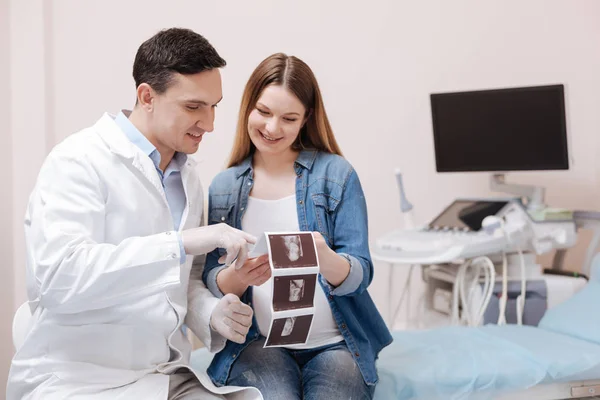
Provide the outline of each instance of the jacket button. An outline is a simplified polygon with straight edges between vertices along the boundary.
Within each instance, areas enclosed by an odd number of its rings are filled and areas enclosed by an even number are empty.
[[[167,234],[165,235],[171,235],[171,232],[169,231],[165,233]]]
[[[345,330],[346,328],[346,324],[342,324],[341,327],[341,328]]]
[[[329,295],[328,298],[329,296],[329,300],[333,300],[333,295]]]
[[[356,352],[353,354],[357,357],[358,357],[361,355],[357,352]]]
[[[225,217],[223,215],[221,218],[221,221],[225,221]]]
[[[299,200],[299,204],[303,204],[303,200]]]
[[[250,182],[248,182],[247,185],[250,186],[253,184]]]
[[[236,354],[234,354],[233,353],[232,358],[236,358]]]

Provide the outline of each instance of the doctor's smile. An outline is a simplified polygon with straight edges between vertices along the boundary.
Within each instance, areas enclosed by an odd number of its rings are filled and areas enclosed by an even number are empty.
[[[187,135],[193,140],[198,143],[200,143],[204,134],[204,132],[202,133],[192,133],[188,132]]]

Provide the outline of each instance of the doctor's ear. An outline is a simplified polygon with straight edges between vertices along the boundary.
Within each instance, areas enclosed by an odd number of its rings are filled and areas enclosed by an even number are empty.
[[[153,108],[154,91],[150,85],[146,83],[143,83],[138,86],[137,91],[137,97],[138,103],[143,110],[150,112],[152,112]]]

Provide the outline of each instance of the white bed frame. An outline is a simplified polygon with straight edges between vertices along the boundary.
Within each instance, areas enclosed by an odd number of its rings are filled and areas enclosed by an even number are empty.
[[[560,383],[540,384],[529,389],[516,392],[509,392],[493,398],[496,400],[551,400],[574,399],[600,399],[600,380],[592,380],[588,381],[577,381]]]

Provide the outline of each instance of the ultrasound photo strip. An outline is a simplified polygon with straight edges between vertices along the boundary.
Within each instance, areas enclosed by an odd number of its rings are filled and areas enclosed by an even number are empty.
[[[314,306],[314,299],[318,278],[318,274],[308,274],[284,276],[277,276],[273,277],[273,311],[279,311],[305,308],[309,308]]]
[[[268,336],[263,347],[275,347],[304,344],[308,341],[314,317],[313,312],[307,314],[289,315],[281,317],[274,316]]]
[[[271,323],[264,347],[273,347],[307,343],[314,318],[315,306],[315,295],[318,283],[319,265],[315,242],[311,232],[267,232],[265,235],[272,275],[272,311]]]
[[[272,266],[275,269],[299,268],[318,267],[318,261],[314,239],[311,232],[295,232],[291,233],[268,233],[268,242],[271,256]]]

